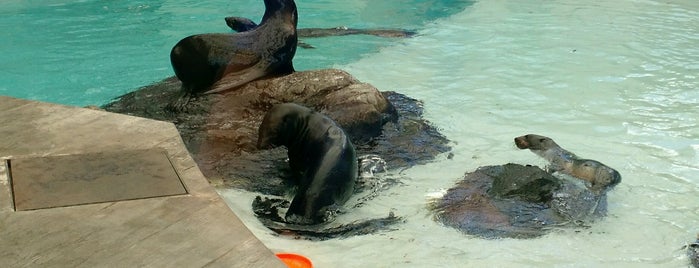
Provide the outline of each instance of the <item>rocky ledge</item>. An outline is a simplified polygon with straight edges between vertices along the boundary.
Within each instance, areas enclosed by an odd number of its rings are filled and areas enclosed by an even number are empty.
[[[174,113],[166,110],[165,106],[178,97],[181,84],[177,77],[171,77],[124,95],[103,107],[108,111],[172,122],[176,125],[189,151],[206,177],[216,186],[237,188],[272,195],[282,195],[289,191],[288,168],[285,149],[260,151],[255,148],[258,128],[264,115],[269,108],[278,103],[293,102],[309,107],[328,116],[341,125],[351,138],[357,150],[358,156],[372,154],[382,157],[386,162],[389,169],[398,169],[431,161],[436,155],[449,151],[448,139],[440,133],[426,120],[422,118],[422,102],[395,92],[381,92],[370,84],[360,82],[345,71],[334,69],[297,72],[289,75],[258,80],[235,89],[217,94],[203,95],[191,100],[185,112]]]

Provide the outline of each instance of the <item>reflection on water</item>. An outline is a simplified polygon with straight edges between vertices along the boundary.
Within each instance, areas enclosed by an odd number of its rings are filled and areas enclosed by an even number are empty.
[[[395,232],[315,243],[275,237],[253,217],[249,205],[256,194],[231,190],[222,193],[239,216],[274,251],[295,251],[310,257],[318,267],[358,267],[572,266],[583,267],[616,266],[683,266],[688,262],[680,248],[699,233],[699,33],[699,2],[693,0],[545,1],[339,1],[298,1],[301,27],[377,27],[381,26],[420,29],[418,37],[400,40],[369,37],[320,38],[307,41],[319,49],[299,51],[295,65],[302,70],[336,65],[382,90],[394,90],[425,101],[425,116],[454,141],[454,159],[443,156],[433,163],[412,168],[399,174],[403,184],[388,190],[354,213],[356,218],[384,217],[390,210],[408,220]],[[185,35],[209,31],[227,31],[222,17],[236,15],[259,20],[262,10],[261,1],[188,0],[138,1],[23,1],[13,0],[0,7],[0,21],[13,41],[0,43],[3,53],[0,59],[0,94],[82,105],[104,102],[119,94],[172,75],[167,54],[174,43]],[[509,163],[545,165],[533,154],[516,150],[511,139],[530,132],[545,135],[582,157],[598,160],[620,171],[624,180],[609,195],[609,217],[579,232],[563,230],[534,240],[486,240],[468,236],[435,223],[426,209],[426,196],[450,187],[466,173],[480,166]]]

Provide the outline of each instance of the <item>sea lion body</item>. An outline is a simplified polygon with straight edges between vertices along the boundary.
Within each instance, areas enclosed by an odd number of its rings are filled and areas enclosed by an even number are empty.
[[[336,123],[327,117],[310,109],[296,104],[287,103],[277,105],[270,109],[265,116],[259,129],[258,148],[263,149],[277,147],[282,145],[287,147],[290,167],[298,184],[298,190],[290,205],[285,217],[287,222],[302,224],[313,224],[327,221],[331,209],[343,205],[349,198],[353,192],[357,177],[357,159],[354,147],[345,133]]]
[[[516,146],[520,149],[528,149],[538,155],[550,162],[546,169],[551,172],[560,172],[587,181],[590,185],[590,189],[596,192],[605,191],[620,183],[621,179],[620,173],[600,162],[593,160],[580,158],[574,154],[562,148],[550,138],[544,136],[533,134],[521,136],[514,138]]]
[[[173,48],[171,52],[171,61],[175,74],[182,83],[182,95],[172,107],[179,109],[186,105],[192,95],[202,93],[208,94],[222,91],[237,87],[249,82],[268,75],[288,74],[294,71],[292,60],[295,54],[298,40],[296,31],[297,21],[297,9],[293,0],[264,0],[266,10],[260,25],[249,31],[237,33],[218,33],[193,35],[180,40]]]

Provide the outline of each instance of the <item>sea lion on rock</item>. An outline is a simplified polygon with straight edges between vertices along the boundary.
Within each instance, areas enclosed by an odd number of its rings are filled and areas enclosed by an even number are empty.
[[[584,226],[598,218],[606,215],[606,193],[622,180],[618,172],[597,161],[578,158],[575,154],[563,149],[547,137],[531,134],[514,138],[515,143],[519,149],[529,149],[549,161],[548,172],[536,166],[513,164],[486,166],[469,173],[453,187],[447,190],[442,197],[432,201],[429,206],[435,213],[435,220],[467,233],[487,238],[511,237],[516,238],[529,238],[543,235],[553,228],[569,226],[577,227]],[[552,176],[563,174],[570,176]]]
[[[588,159],[582,159],[570,152],[562,148],[550,138],[544,136],[533,134],[529,134],[514,138],[514,142],[519,149],[528,149],[538,155],[545,159],[550,163],[547,167],[548,172],[560,172],[587,181],[591,190],[598,193],[609,190],[621,181],[621,176],[617,171],[597,161]]]
[[[267,112],[260,126],[257,148],[264,149],[285,145],[288,151],[289,164],[294,176],[298,181],[298,189],[290,205],[285,217],[287,222],[299,224],[313,224],[325,222],[331,220],[332,210],[344,204],[353,193],[358,172],[357,159],[354,147],[345,133],[334,121],[323,115],[303,106],[291,103],[277,104]]]
[[[242,17],[226,17],[225,20],[227,25],[233,30],[237,32],[242,32],[249,31],[254,29],[259,26],[250,19]],[[308,49],[312,49],[316,47],[309,44],[299,41],[297,44],[297,46]],[[297,34],[299,33],[297,28]]]
[[[171,52],[171,62],[176,76],[182,81],[181,96],[177,101],[169,106],[170,109],[179,110],[183,109],[188,102],[192,95],[202,93],[206,94],[218,92],[237,87],[262,77],[270,75],[282,75],[294,72],[292,61],[296,51],[297,41],[297,9],[293,0],[263,0],[266,8],[260,25],[251,30],[238,33],[218,33],[193,35],[180,40],[173,48]]]

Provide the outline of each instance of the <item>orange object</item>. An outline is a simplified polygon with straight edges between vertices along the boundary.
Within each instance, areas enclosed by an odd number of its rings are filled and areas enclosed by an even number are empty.
[[[288,253],[277,253],[276,256],[284,262],[288,267],[293,268],[312,268],[313,266],[311,261],[307,258],[303,256],[298,254]]]

